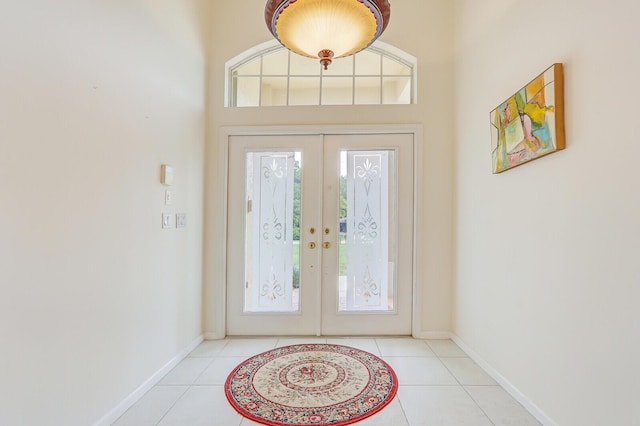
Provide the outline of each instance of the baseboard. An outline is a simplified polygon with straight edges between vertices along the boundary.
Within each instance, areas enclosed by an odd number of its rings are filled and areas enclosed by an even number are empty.
[[[170,371],[203,341],[203,336],[201,335],[182,350],[127,397],[123,400],[113,409],[96,422],[93,426],[109,426],[114,422],[132,406],[147,392],[154,386]]]
[[[217,332],[205,332],[204,335],[204,340],[220,340],[225,338],[226,336],[225,334],[221,334]]]
[[[504,390],[508,393],[515,399],[540,422],[545,426],[558,426],[558,424],[549,417],[534,403],[510,382],[489,364],[467,345],[456,334],[451,334],[451,339],[473,360],[488,374],[497,382],[502,386]]]
[[[421,332],[416,335],[413,336],[414,338],[419,339],[442,340],[452,339],[452,333],[447,331],[433,331],[429,332]]]

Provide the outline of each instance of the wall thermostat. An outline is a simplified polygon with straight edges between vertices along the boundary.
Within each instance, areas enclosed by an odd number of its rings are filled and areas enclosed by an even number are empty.
[[[173,184],[174,174],[174,170],[172,166],[166,164],[162,164],[164,165],[161,165],[161,183],[165,185],[169,186]]]

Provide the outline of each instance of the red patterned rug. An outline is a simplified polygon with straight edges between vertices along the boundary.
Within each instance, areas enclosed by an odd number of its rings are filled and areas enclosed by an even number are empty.
[[[330,344],[305,344],[277,348],[249,358],[234,369],[225,382],[225,394],[231,405],[243,416],[256,422],[268,425],[326,425],[339,426],[355,423],[380,411],[394,399],[398,388],[397,377],[389,365],[381,359],[367,352],[350,347]]]

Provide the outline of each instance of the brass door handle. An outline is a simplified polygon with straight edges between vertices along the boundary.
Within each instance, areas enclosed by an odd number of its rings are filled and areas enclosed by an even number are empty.
[[[329,249],[331,247],[331,243],[329,242],[324,242],[323,244],[323,248],[325,249]]]
[[[314,242],[310,242],[308,245],[309,248],[311,249],[315,249],[316,247],[316,243]]]

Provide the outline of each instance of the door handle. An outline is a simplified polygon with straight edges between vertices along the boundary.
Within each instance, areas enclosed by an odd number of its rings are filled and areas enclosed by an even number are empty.
[[[315,249],[316,247],[316,243],[314,242],[310,242],[308,245],[309,248],[311,249]]]
[[[331,243],[329,242],[324,242],[323,244],[323,248],[325,249],[329,249],[331,247]]]

